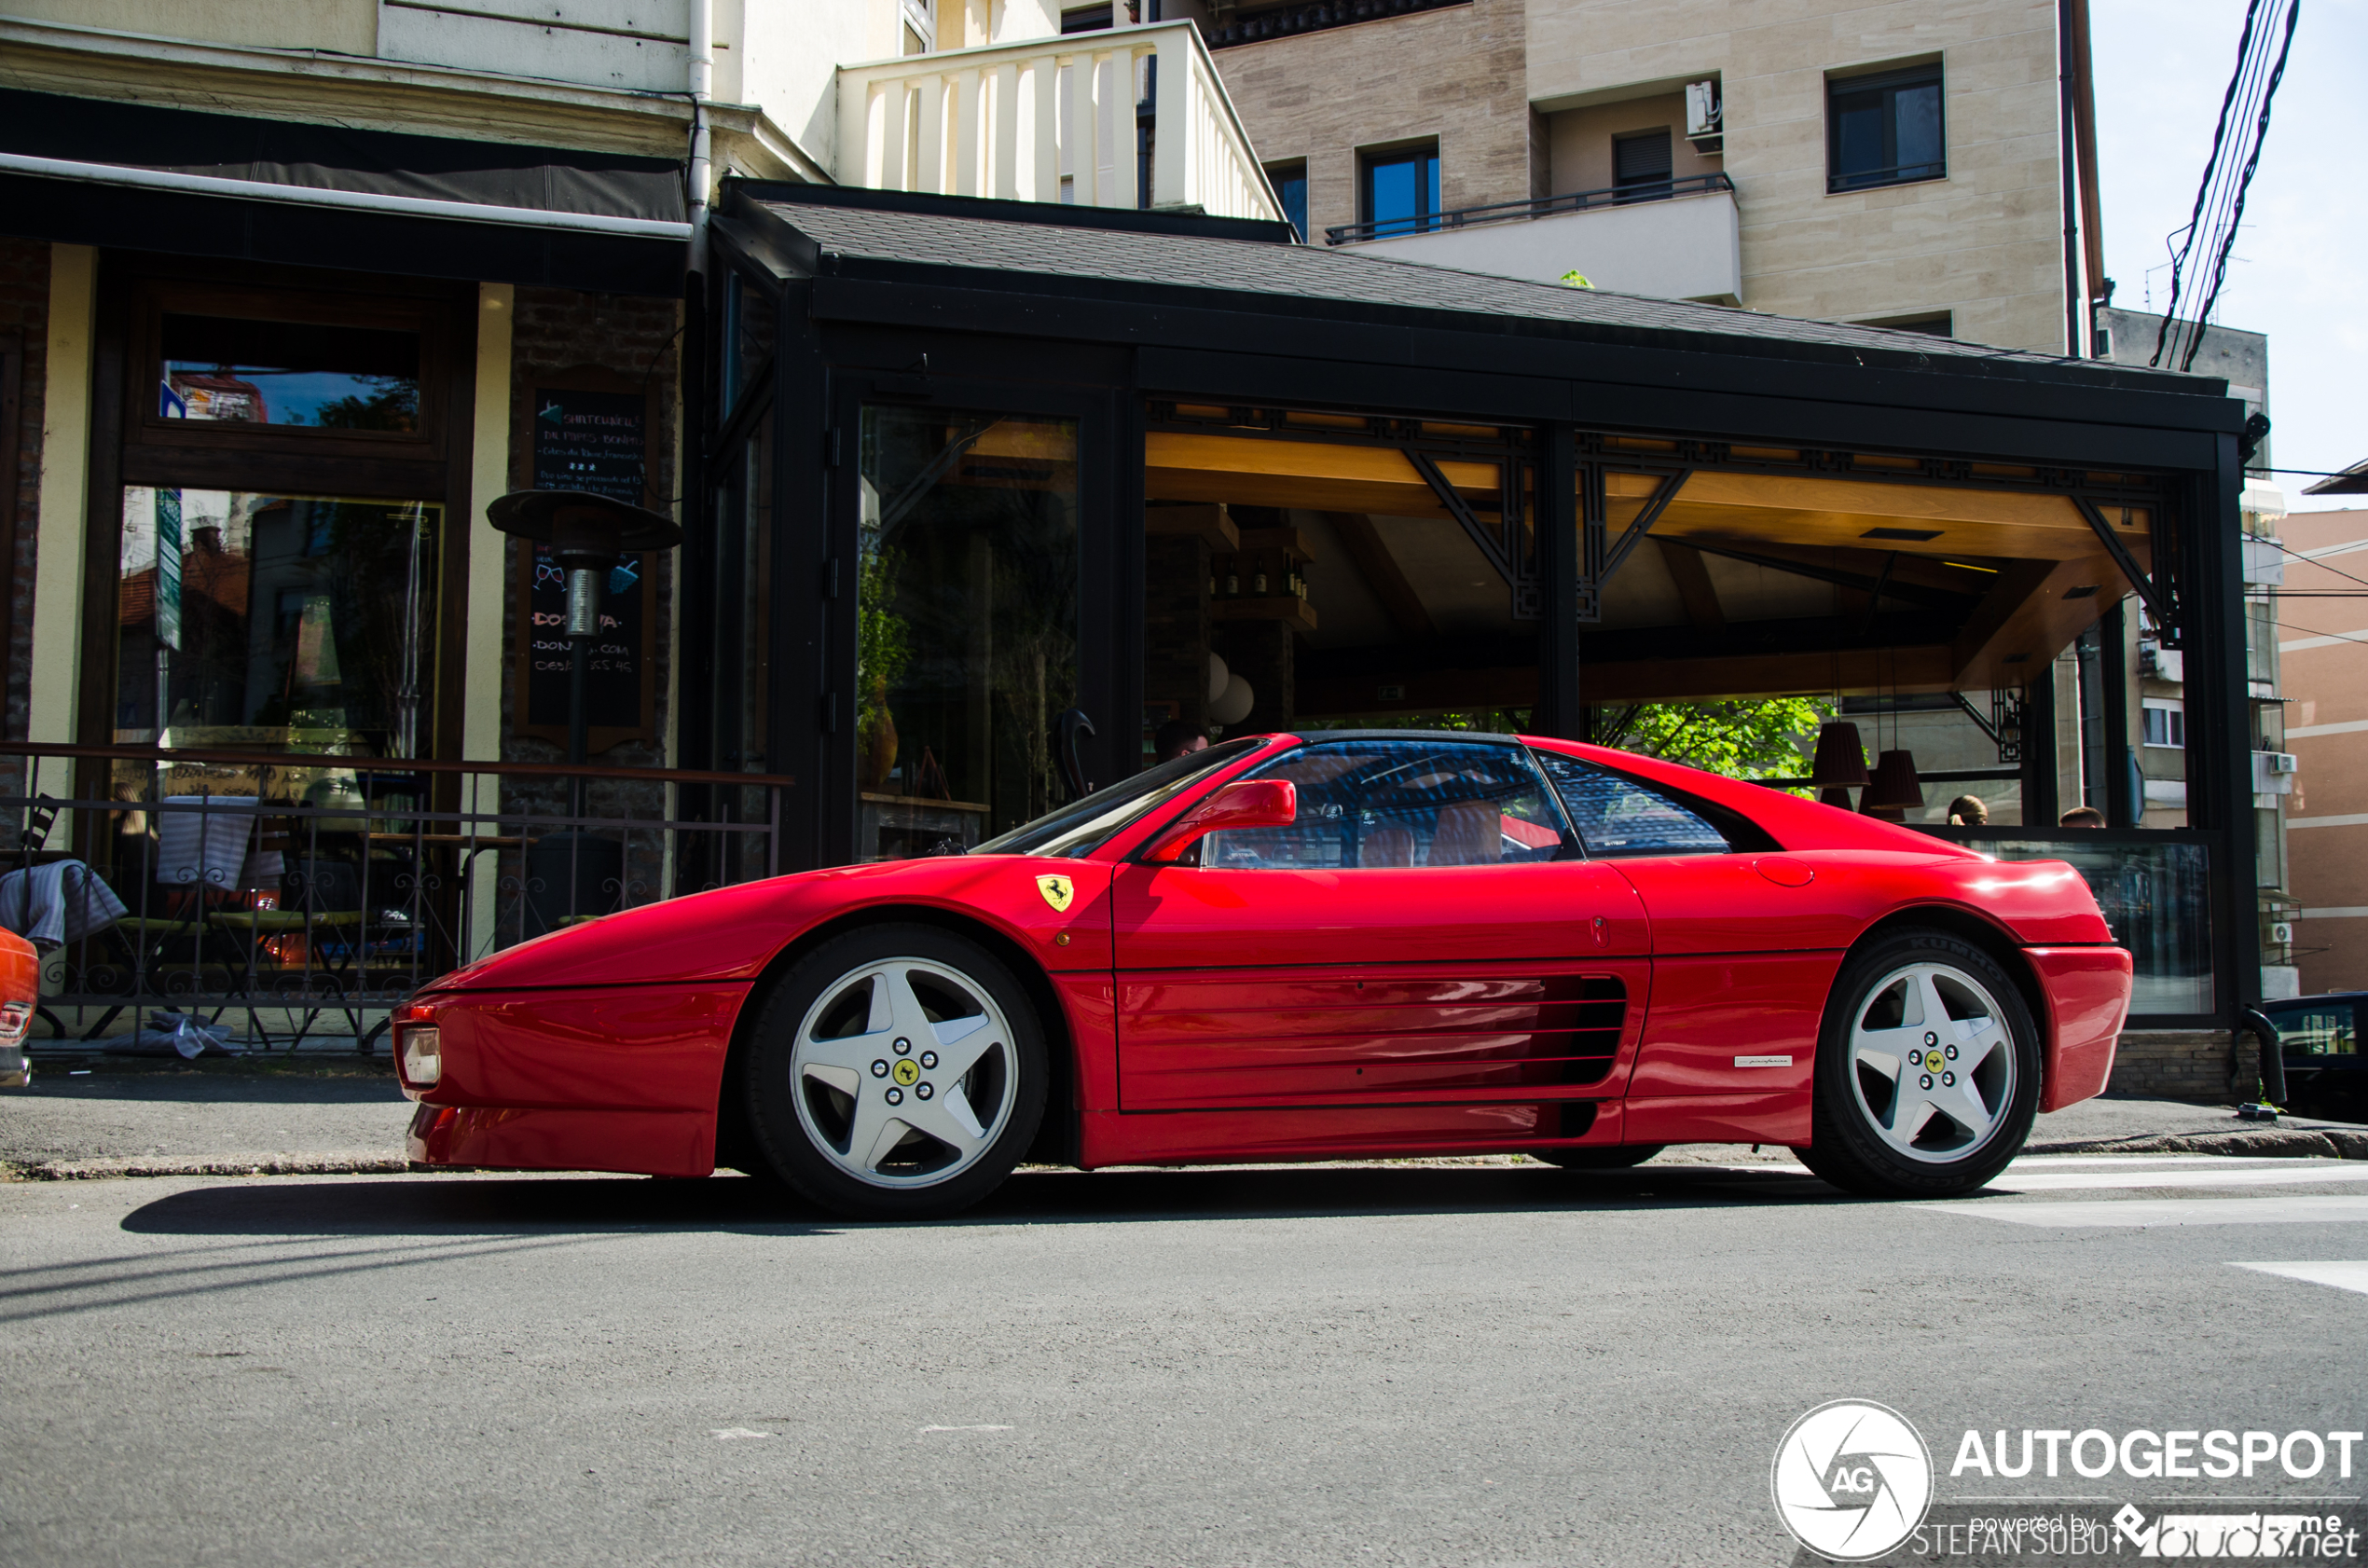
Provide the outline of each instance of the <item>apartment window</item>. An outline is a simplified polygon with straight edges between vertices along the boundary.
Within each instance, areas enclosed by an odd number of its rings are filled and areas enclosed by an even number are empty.
[[[2155,747],[2182,748],[2185,746],[2183,703],[2172,700],[2144,699],[2142,709],[2142,737],[2144,745]]]
[[[1613,144],[1614,184],[1618,194],[1615,199],[1620,202],[1663,199],[1671,196],[1673,165],[1671,130],[1664,128],[1616,137]]]
[[[902,53],[908,57],[931,52],[934,46],[934,21],[931,9],[932,0],[902,0]]]
[[[1307,241],[1307,178],[1304,161],[1269,167],[1267,172],[1285,215],[1293,227],[1302,243]]]
[[[1114,25],[1113,7],[1109,3],[1062,11],[1061,31],[1064,35],[1109,29]]]
[[[1885,74],[1828,80],[1829,193],[1939,178],[1946,176],[1941,67],[1936,63]]]
[[[1436,144],[1427,146],[1368,155],[1364,158],[1361,199],[1362,221],[1371,226],[1375,238],[1431,231],[1435,227],[1440,200],[1440,173]]]

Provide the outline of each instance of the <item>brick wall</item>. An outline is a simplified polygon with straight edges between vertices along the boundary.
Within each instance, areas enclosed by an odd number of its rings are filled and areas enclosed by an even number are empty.
[[[675,402],[681,308],[672,300],[520,286],[516,295],[510,415],[512,432],[530,431],[534,388],[554,374],[591,365],[638,383],[646,378],[655,395],[656,419],[649,438],[650,490],[657,498],[677,494]],[[654,740],[623,742],[589,759],[603,767],[661,767],[668,763],[663,741],[668,728],[674,639],[672,603],[676,553],[661,553],[648,584],[654,668]],[[518,624],[516,586],[523,543],[505,540],[501,755],[507,761],[564,762],[565,746],[516,730],[514,671],[524,629]],[[666,816],[667,796],[662,787],[597,780],[586,789],[587,814],[654,819]],[[656,893],[664,880],[663,845],[655,832],[638,832],[627,838],[623,869],[627,901],[638,902]],[[592,886],[608,874],[593,861],[559,872],[528,866],[528,875],[544,875],[555,884],[544,901],[554,910],[565,907],[569,895],[556,890],[563,874],[575,892],[575,913],[599,913],[614,906],[615,892]],[[503,803],[547,814],[564,810],[566,787],[558,781],[512,779],[503,788]],[[530,441],[513,439],[510,486],[519,489],[530,486]]]
[[[1358,222],[1357,149],[1437,138],[1440,158],[1441,201],[1445,210],[1527,199],[1533,194],[1532,120],[1526,92],[1525,0],[1474,0],[1471,4],[1220,49],[1215,62],[1260,158],[1270,166],[1302,159],[1307,164],[1310,239],[1320,245],[1324,227]]]
[[[2229,1032],[2223,1030],[2198,1031],[2126,1031],[2121,1035],[2108,1088],[2112,1093],[2223,1105],[2234,1103],[2238,1096],[2231,1091],[2234,1060]],[[2247,1039],[2248,1067],[2257,1062],[2257,1048]],[[2249,1089],[2258,1075],[2250,1069],[2245,1078]]]
[[[47,345],[50,248],[45,241],[0,238],[0,340],[16,340],[22,346],[15,471],[0,477],[7,488],[0,502],[12,508],[14,550],[7,565],[8,603],[5,692],[0,694],[0,723],[8,738],[21,738],[27,734],[31,648]]]
[[[513,432],[531,429],[531,399],[539,378],[585,366],[597,366],[638,382],[646,377],[656,395],[659,421],[650,433],[651,489],[662,498],[676,494],[675,378],[678,365],[680,306],[671,300],[520,286],[516,295],[510,415]],[[515,732],[515,689],[508,679],[523,630],[516,624],[516,585],[522,545],[506,541],[503,621],[503,758],[513,761],[564,761],[564,747]],[[671,610],[676,555],[661,554],[650,585],[654,628],[655,671],[654,727],[662,738],[668,728],[673,640]],[[591,759],[604,766],[665,766],[662,742],[626,742]],[[514,441],[510,486],[521,489],[532,483],[526,443]]]

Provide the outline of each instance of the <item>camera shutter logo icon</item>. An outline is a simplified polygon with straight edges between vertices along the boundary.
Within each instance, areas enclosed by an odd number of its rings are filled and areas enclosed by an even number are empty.
[[[1843,1399],[1819,1406],[1796,1421],[1781,1440],[1771,1472],[1771,1488],[1776,1509],[1789,1532],[1807,1548],[1833,1561],[1864,1561],[1884,1555],[1907,1541],[1923,1520],[1932,1500],[1934,1472],[1929,1451],[1911,1424],[1888,1408],[1866,1401]]]

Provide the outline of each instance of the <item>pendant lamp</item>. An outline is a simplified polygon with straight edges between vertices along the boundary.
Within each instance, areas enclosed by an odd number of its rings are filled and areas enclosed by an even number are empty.
[[[1811,782],[1821,788],[1866,785],[1869,781],[1863,744],[1856,724],[1838,719],[1821,726],[1814,753]]]
[[[1878,760],[1865,798],[1865,804],[1872,807],[1903,809],[1920,807],[1924,804],[1923,794],[1911,750],[1893,750],[1882,752]]]
[[[1853,809],[1848,790],[1835,785],[1822,790],[1819,798],[1820,804],[1846,811]]]

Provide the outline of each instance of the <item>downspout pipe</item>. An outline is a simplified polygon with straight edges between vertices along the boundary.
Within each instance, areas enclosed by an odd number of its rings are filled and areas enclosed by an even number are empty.
[[[687,87],[692,107],[692,131],[689,160],[687,202],[691,229],[686,271],[694,277],[703,277],[707,269],[711,169],[710,130],[707,112],[712,100],[713,43],[712,38],[712,0],[689,0],[689,52]]]
[[[2082,315],[2083,296],[2075,167],[2079,131],[2075,105],[2073,0],[2057,0],[2059,83],[2059,124],[2058,153],[2063,216],[2063,262],[2067,337],[2063,353],[2074,358],[2083,356]]]

